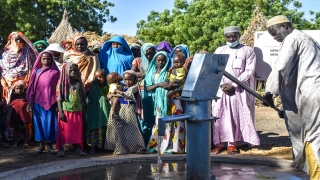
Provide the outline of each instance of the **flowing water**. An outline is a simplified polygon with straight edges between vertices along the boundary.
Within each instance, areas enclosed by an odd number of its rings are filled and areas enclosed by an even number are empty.
[[[161,140],[163,137],[159,136],[158,137],[157,152],[157,157],[158,155],[157,160],[157,169],[158,175],[157,180],[160,180],[161,178],[161,170],[162,162],[160,154]]]

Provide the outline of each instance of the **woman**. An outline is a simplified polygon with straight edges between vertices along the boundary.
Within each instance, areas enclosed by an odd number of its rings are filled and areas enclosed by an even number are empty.
[[[36,49],[28,38],[21,32],[12,32],[8,38],[8,42],[3,50],[2,59],[0,62],[0,66],[2,73],[1,84],[3,88],[3,96],[6,100],[8,96],[8,91],[13,83],[19,80],[23,80],[28,85],[30,74],[38,53]]]
[[[134,58],[142,57],[141,56],[141,52],[140,54],[141,49],[141,45],[139,44],[134,43],[134,44],[131,45],[130,48],[133,54]]]
[[[143,79],[148,68],[150,62],[153,58],[156,53],[156,45],[155,45],[151,43],[145,43],[141,48],[141,58],[135,58],[133,62],[132,63],[132,70],[136,72],[138,78],[142,79],[140,82],[140,89],[142,100],[143,109],[142,114],[141,116],[137,116],[140,124],[140,129],[142,133],[145,143],[146,147],[151,136],[152,128],[154,124],[155,117],[153,114],[153,110],[152,99],[148,98],[148,94],[147,93],[144,89],[144,83]]]
[[[44,141],[48,141],[48,150],[51,154],[55,153],[52,146],[52,141],[56,140],[57,126],[57,115],[56,111],[57,107],[56,98],[56,87],[59,79],[60,73],[59,69],[53,61],[54,57],[49,51],[43,51],[38,56],[34,65],[29,83],[26,94],[26,98],[28,102],[33,108],[33,116],[35,135],[35,140],[39,141],[40,145],[38,149],[33,154],[41,154],[45,149],[44,145]]]
[[[100,52],[100,57],[99,55],[100,60],[100,64],[101,68],[105,70],[107,75],[108,74],[112,72],[115,72],[121,75],[124,71],[129,70],[131,70],[131,65],[134,58],[130,49],[130,48],[125,40],[122,36],[115,36],[105,43],[104,44]]]
[[[170,67],[173,65],[173,61],[174,55],[180,52],[182,52],[184,55],[186,59],[190,57],[190,53],[189,49],[187,45],[179,44],[181,45],[177,45],[176,48],[175,46],[170,55]]]
[[[88,44],[87,40],[84,36],[78,35],[74,37],[72,42],[70,46],[67,48],[63,58],[66,63],[71,62],[72,62],[78,65],[81,74],[81,78],[84,85],[86,91],[84,92],[88,92],[90,86],[94,78],[94,72],[100,67],[99,63],[99,59],[97,55],[93,53],[87,48]]]
[[[150,62],[153,58],[156,53],[156,45],[155,45],[151,43],[145,43],[141,48],[141,57],[133,59],[132,66],[131,70],[135,71],[138,77],[139,78],[144,77]]]
[[[169,84],[166,80],[168,75],[167,68],[169,60],[166,52],[160,50],[155,56],[151,62],[147,71],[145,79],[145,85],[148,93],[151,93],[151,97],[153,101],[154,107],[154,114],[156,117],[154,126],[152,130],[152,135],[149,141],[147,148],[152,154],[154,151],[158,151],[157,144],[160,143],[160,154],[165,152],[170,153],[183,153],[185,145],[184,132],[184,125],[183,121],[176,122],[167,124],[164,137],[162,142],[158,142],[158,120],[159,118],[167,116],[168,112],[175,115],[183,113],[182,112],[181,104],[177,101],[168,102],[166,97],[169,89],[179,86],[179,84]],[[168,108],[168,103],[172,109],[172,110]],[[170,104],[174,103],[174,105]]]
[[[36,48],[38,52],[39,53],[45,50],[49,45],[45,40],[39,40],[35,42],[34,45]]]

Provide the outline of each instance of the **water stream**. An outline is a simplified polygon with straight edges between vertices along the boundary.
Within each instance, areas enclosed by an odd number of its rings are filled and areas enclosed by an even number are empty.
[[[160,153],[161,141],[161,140],[163,137],[158,135],[158,139],[157,150],[157,157],[158,155],[157,160],[157,176],[158,174],[157,180],[160,180],[161,178],[161,172],[162,162]]]

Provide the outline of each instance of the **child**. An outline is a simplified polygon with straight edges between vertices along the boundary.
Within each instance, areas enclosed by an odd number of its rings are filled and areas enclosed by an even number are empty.
[[[77,64],[71,63],[67,63],[62,66],[62,71],[57,88],[57,100],[59,112],[58,131],[57,139],[56,143],[56,147],[58,151],[58,156],[60,157],[64,156],[64,151],[63,144],[77,144],[76,151],[79,156],[83,156],[87,154],[83,152],[82,131],[82,111],[85,104],[85,97],[84,88],[81,80],[81,76]]]
[[[95,147],[102,148],[103,142],[103,137],[105,136],[106,132],[107,121],[109,116],[110,107],[110,103],[108,102],[106,97],[108,93],[108,88],[105,71],[102,69],[98,69],[95,73],[95,79],[94,79],[87,95],[87,100],[86,127],[87,131],[86,136],[86,143],[91,146],[90,154],[95,154]]]
[[[9,90],[8,103],[9,105],[7,111],[7,120],[8,124],[10,121],[10,126],[14,128],[14,143],[13,148],[17,148],[18,144],[18,137],[20,131],[23,130],[23,132],[24,143],[23,148],[25,148],[29,146],[29,145],[27,141],[28,135],[28,126],[31,122],[31,118],[29,113],[31,109],[28,104],[26,99],[26,95],[25,91],[26,87],[25,83],[21,80],[19,80],[14,83]]]
[[[136,112],[135,113],[136,98],[138,94],[138,90],[137,77],[134,71],[130,70],[124,72],[123,77],[124,77],[125,87],[123,87],[121,91],[117,89],[114,91],[124,97],[119,97],[119,105],[117,109],[119,111],[119,115],[118,120],[109,115],[109,119],[107,128],[105,149],[114,151],[113,153],[118,155],[121,154],[125,154],[142,152],[145,147],[143,138],[141,133],[139,129]],[[111,99],[114,94],[107,94],[108,99]],[[113,113],[111,109],[110,114]]]
[[[119,113],[117,112],[117,108],[119,105],[119,98],[118,98],[120,95],[116,93],[116,90],[121,90],[122,88],[121,82],[123,79],[118,73],[114,72],[111,73],[107,75],[107,80],[109,84],[109,90],[108,94],[112,94],[113,95],[112,98],[109,99],[112,104],[112,108],[111,106],[112,112],[113,112],[112,117],[116,119],[119,118]]]
[[[181,85],[177,88],[169,90],[167,95],[168,103],[169,103],[172,98],[172,96],[177,94],[179,96],[181,91],[183,87],[183,84],[185,80],[186,76],[186,70],[183,66],[185,61],[185,56],[183,55],[184,54],[180,52],[176,54],[175,55],[173,59],[173,65],[170,69],[169,72],[169,76],[167,80],[165,80],[171,84],[177,84]]]

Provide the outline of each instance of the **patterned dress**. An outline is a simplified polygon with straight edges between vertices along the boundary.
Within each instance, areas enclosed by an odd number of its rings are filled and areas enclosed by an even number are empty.
[[[107,129],[106,138],[105,149],[114,151],[114,154],[123,154],[136,153],[140,150],[145,149],[144,141],[138,125],[137,116],[135,112],[135,94],[138,93],[138,86],[136,85],[127,89],[123,87],[124,97],[119,99],[120,105],[118,106],[119,114],[119,119],[114,119],[112,116],[113,111],[111,110],[110,112]]]
[[[165,134],[163,138],[162,139],[160,149],[160,153],[163,154],[164,152],[172,154],[173,153],[184,153],[185,151],[185,125],[184,121],[175,121],[177,122],[170,123],[166,123],[165,128]],[[160,108],[157,108],[157,112],[156,121],[153,127],[151,136],[147,147],[151,152],[159,150],[158,149],[158,137],[158,119],[161,118],[160,113]],[[176,115],[181,114],[183,113],[182,108],[182,106],[180,100],[175,97],[173,97],[171,102],[169,102],[168,115]],[[156,73],[155,77],[155,81],[158,78]]]

